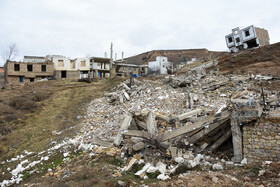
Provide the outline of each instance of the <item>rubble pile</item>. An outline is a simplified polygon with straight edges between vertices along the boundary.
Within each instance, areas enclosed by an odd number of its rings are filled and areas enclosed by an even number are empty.
[[[191,72],[179,77],[170,76],[158,81],[143,80],[143,81],[134,80],[134,85],[127,81],[112,89],[112,91],[104,94],[104,97],[93,101],[89,106],[82,137],[78,141],[84,145],[89,144],[97,145],[98,149],[105,149],[107,154],[118,156],[126,161],[126,168],[119,168],[119,172],[128,171],[136,164],[140,164],[144,167],[134,174],[143,178],[147,178],[147,173],[152,173],[159,172],[158,179],[165,180],[179,168],[183,167],[189,169],[197,167],[205,167],[212,170],[222,170],[227,165],[235,165],[230,161],[221,160],[204,155],[208,151],[213,152],[222,145],[226,140],[230,138],[232,133],[229,119],[232,117],[231,110],[249,108],[255,112],[253,117],[259,117],[262,113],[260,105],[257,101],[262,100],[262,93],[255,88],[255,82],[251,81],[249,77],[234,75],[229,76],[215,75],[206,75],[204,71],[191,71]],[[121,151],[108,153],[108,149],[102,147],[119,147]],[[97,148],[95,147],[92,153],[94,155]]]

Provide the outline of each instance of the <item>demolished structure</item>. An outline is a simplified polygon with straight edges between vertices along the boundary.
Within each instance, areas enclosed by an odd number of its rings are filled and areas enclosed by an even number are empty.
[[[88,110],[88,116],[86,124],[86,138],[83,142],[93,142],[93,144],[108,147],[120,147],[120,153],[113,151],[108,154],[118,154],[127,159],[127,166],[120,171],[129,171],[134,164],[138,162],[144,163],[144,168],[134,175],[145,177],[146,173],[158,171],[161,165],[165,168],[158,177],[158,179],[168,179],[170,174],[182,166],[193,168],[199,165],[207,166],[213,169],[221,170],[227,165],[253,163],[267,160],[276,161],[280,160],[280,153],[278,148],[280,144],[280,134],[279,123],[276,119],[280,117],[279,93],[262,91],[261,86],[255,87],[259,80],[253,79],[249,76],[235,75],[222,76],[208,69],[215,68],[215,63],[211,62],[192,69],[184,75],[167,77],[160,81],[136,81],[132,86],[128,81],[113,89],[113,92],[105,93],[103,98],[93,101]],[[228,150],[223,153],[228,160],[218,160],[206,155],[223,150]],[[103,148],[96,148],[97,153]],[[105,98],[108,104],[104,105]],[[118,118],[123,115],[122,121]],[[91,132],[90,128],[95,129]]]
[[[237,51],[246,49],[251,48],[264,46],[270,44],[269,41],[269,36],[268,31],[262,28],[254,27],[252,24],[251,26],[241,29],[238,27],[234,29],[232,29],[232,33],[225,36],[227,46],[229,50],[229,52],[237,52]]]

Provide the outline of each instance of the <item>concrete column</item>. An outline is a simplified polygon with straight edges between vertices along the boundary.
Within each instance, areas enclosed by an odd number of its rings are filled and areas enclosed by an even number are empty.
[[[240,127],[238,123],[237,117],[236,116],[234,111],[231,117],[231,124],[232,138],[233,146],[234,156],[231,160],[234,162],[241,162],[241,161],[243,158],[243,148],[242,137],[242,133]]]

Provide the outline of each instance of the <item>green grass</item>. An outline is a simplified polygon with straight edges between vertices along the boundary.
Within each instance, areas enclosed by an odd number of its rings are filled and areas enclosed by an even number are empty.
[[[23,181],[25,181],[30,175],[30,173],[29,172],[25,172],[23,175]]]

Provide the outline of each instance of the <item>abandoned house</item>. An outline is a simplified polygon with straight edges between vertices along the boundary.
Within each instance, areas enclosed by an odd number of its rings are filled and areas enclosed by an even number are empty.
[[[53,77],[54,69],[53,63],[51,62],[22,62],[8,61],[6,65],[7,65],[7,72],[6,76],[8,83],[16,83],[33,82],[37,80],[40,80],[44,78]]]
[[[54,77],[57,79],[63,79],[61,78],[68,79],[75,79],[88,78],[90,70],[90,59],[88,58],[80,58],[72,59],[64,57],[54,57],[52,58],[51,58],[54,65],[54,69],[55,69],[54,73]]]
[[[91,58],[90,59],[90,65],[91,69],[92,77],[110,77],[110,66],[111,60],[109,58],[93,57]]]
[[[268,45],[270,44],[269,41],[270,40],[269,37],[268,31],[262,28],[254,27],[252,24],[251,26],[241,29],[238,27],[234,29],[232,29],[232,33],[225,36],[227,46],[230,52],[236,52],[240,50]]]
[[[148,74],[148,65],[141,65],[129,64],[121,63],[117,63],[115,64],[116,68],[116,74],[119,76],[128,76],[133,75],[134,77],[145,76]]]
[[[148,68],[149,74],[159,74],[161,75],[171,73],[173,70],[173,64],[172,62],[168,62],[168,58],[166,57],[161,56],[157,56],[156,59],[156,61],[149,62],[148,64]]]

